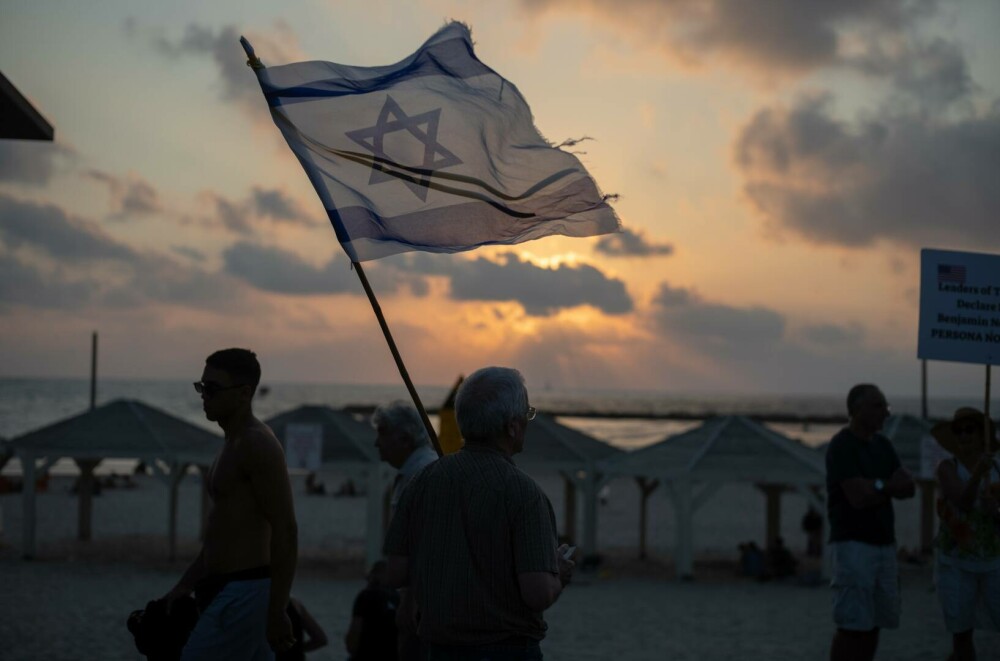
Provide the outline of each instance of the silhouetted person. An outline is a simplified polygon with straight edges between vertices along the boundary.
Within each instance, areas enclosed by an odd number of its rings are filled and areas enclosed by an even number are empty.
[[[822,556],[822,546],[823,518],[819,511],[810,505],[801,522],[801,528],[806,533],[807,539],[807,555],[813,557],[818,557]]]
[[[755,542],[751,541],[739,545],[740,554],[741,570],[742,575],[756,578],[762,576],[764,572],[764,560],[762,552]]]
[[[307,475],[305,481],[306,491],[307,495],[326,495],[326,490],[324,482],[317,482],[317,477],[315,471],[311,471]]]
[[[436,460],[415,477],[403,493],[386,537],[385,552],[388,558],[388,585],[410,587],[420,611],[418,631],[426,659],[474,660],[487,659],[541,659],[540,641],[547,631],[542,613],[555,602],[570,580],[575,563],[563,557],[568,547],[557,545],[555,518],[550,502],[538,484],[514,465],[512,457],[523,450],[527,426],[534,415],[521,374],[514,369],[489,367],[477,371],[462,383],[455,400],[456,419],[466,445],[459,451]]]
[[[397,634],[396,617],[400,601],[399,593],[385,585],[386,561],[378,561],[372,567],[367,577],[367,586],[356,596],[352,609],[352,616],[349,628],[345,636],[345,646],[350,656],[350,661],[393,661],[397,660]]]
[[[307,652],[322,648],[328,644],[328,639],[326,633],[301,601],[291,596],[286,611],[290,620],[296,641],[291,647],[275,655],[275,661],[305,661]]]
[[[225,441],[206,477],[212,504],[207,520],[202,550],[174,588],[165,597],[169,603],[194,591],[201,615],[184,649],[182,659],[271,659],[273,651],[287,650],[296,642],[286,610],[297,559],[297,528],[286,464],[281,445],[270,429],[252,414],[251,401],[260,379],[260,366],[254,353],[245,349],[226,349],[209,355],[201,379],[193,385],[202,398],[205,415],[224,429]]]
[[[832,587],[835,593],[833,615],[837,629],[832,642],[830,658],[834,661],[868,661],[874,658],[880,630],[898,628],[900,607],[899,572],[895,544],[893,498],[911,498],[915,493],[913,477],[904,469],[890,441],[879,433],[890,412],[885,396],[874,384],[858,384],[849,391],[847,400],[850,424],[835,435],[828,446],[826,461],[830,539],[834,564]]]
[[[439,459],[436,451],[431,447],[429,435],[418,411],[409,403],[398,400],[376,408],[370,421],[376,432],[375,444],[381,460],[389,464],[398,471],[393,483],[390,504],[390,516],[394,514],[402,494],[411,480],[430,464]],[[416,605],[406,589],[402,587],[400,591],[401,603],[397,613],[397,624],[399,647],[399,656],[402,661],[415,661],[421,657],[416,623],[419,619]]]
[[[783,538],[779,536],[775,538],[768,550],[768,570],[770,575],[775,578],[783,578],[794,575],[798,562],[784,543]]]
[[[428,433],[421,417],[412,405],[403,401],[395,401],[376,408],[371,418],[371,423],[376,431],[375,445],[381,460],[389,464],[398,471],[394,481],[391,499],[391,510],[395,511],[401,495],[409,482],[427,466],[439,457],[431,445]]]
[[[1000,493],[1000,466],[992,455],[998,450],[995,426],[991,420],[986,431],[987,416],[974,408],[959,408],[952,420],[935,426],[931,433],[941,446],[954,456],[939,463],[935,473],[942,492],[937,504],[941,523],[936,543],[937,590],[948,631],[952,633],[953,652],[950,658],[956,661],[975,661],[973,634],[977,624],[982,628],[1000,630],[1000,511],[997,506]],[[987,432],[991,440],[988,449],[984,441]]]

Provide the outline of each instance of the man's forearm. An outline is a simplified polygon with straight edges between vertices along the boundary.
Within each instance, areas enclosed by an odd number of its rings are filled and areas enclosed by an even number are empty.
[[[271,579],[270,602],[269,606],[272,612],[282,611],[286,608],[288,601],[297,563],[297,527],[293,524],[281,531],[272,529],[270,552],[271,562]]]
[[[188,593],[192,592],[199,581],[204,578],[207,572],[204,561],[204,550],[202,549],[175,586],[173,590],[180,591],[182,590]]]

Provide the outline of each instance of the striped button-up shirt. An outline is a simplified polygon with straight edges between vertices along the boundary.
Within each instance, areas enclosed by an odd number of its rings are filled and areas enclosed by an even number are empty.
[[[485,645],[519,635],[541,640],[547,628],[541,613],[531,611],[521,598],[517,575],[529,572],[559,573],[556,557],[557,536],[554,514],[549,500],[538,484],[496,449],[468,443],[460,452],[443,457],[423,470],[405,489],[387,534],[385,554],[408,557],[410,586],[420,610],[419,636],[427,642],[445,645]]]

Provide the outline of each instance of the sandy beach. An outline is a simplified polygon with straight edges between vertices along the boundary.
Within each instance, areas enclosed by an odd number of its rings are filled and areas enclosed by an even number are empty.
[[[579,573],[573,585],[546,615],[550,628],[542,649],[547,659],[696,659],[706,661],[751,658],[778,659],[824,659],[832,634],[827,587],[808,587],[796,581],[763,582],[735,576],[736,544],[751,539],[763,542],[764,500],[750,487],[725,487],[700,511],[695,523],[696,581],[680,583],[672,575],[673,523],[667,499],[659,493],[650,500],[649,561],[636,560],[638,489],[628,480],[612,482],[607,504],[600,508],[599,542],[604,561],[595,571]],[[140,477],[138,488],[106,490],[95,499],[93,541],[76,542],[76,499],[70,492],[71,478],[56,477],[38,502],[38,558],[27,563],[20,558],[21,500],[17,493],[0,496],[4,527],[0,542],[0,645],[3,659],[139,659],[124,624],[129,612],[167,591],[183,569],[186,560],[168,563],[166,544],[167,488],[152,477]],[[365,499],[306,496],[302,479],[293,481],[300,529],[301,559],[293,593],[305,603],[329,634],[331,646],[310,655],[311,659],[346,659],[342,644],[354,595],[362,587]],[[901,629],[884,633],[878,659],[909,661],[946,659],[950,643],[941,616],[929,566],[905,564],[902,571],[903,612]],[[180,554],[188,561],[196,552],[197,511],[200,494],[196,478],[189,477],[181,487]],[[787,497],[782,512],[783,532],[789,547],[801,555],[806,540],[798,525],[806,506],[799,497]],[[897,507],[897,532],[902,546],[913,546],[918,536],[915,502],[906,502]],[[979,632],[975,635],[981,659],[1000,659],[1000,634]],[[562,526],[562,484],[555,475],[536,475],[550,496]],[[337,475],[327,475],[327,486],[336,485]]]

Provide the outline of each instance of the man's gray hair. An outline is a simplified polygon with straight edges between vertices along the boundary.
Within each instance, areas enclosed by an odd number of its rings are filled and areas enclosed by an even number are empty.
[[[517,369],[498,367],[487,367],[476,371],[463,381],[456,395],[455,410],[457,423],[463,437],[468,442],[484,442],[504,432],[508,423],[515,418],[525,415],[528,407],[528,396],[523,376]]]
[[[396,400],[376,408],[371,417],[371,425],[375,428],[382,425],[403,433],[411,439],[415,447],[428,445],[430,441],[426,428],[420,415],[413,405],[403,400]]]

